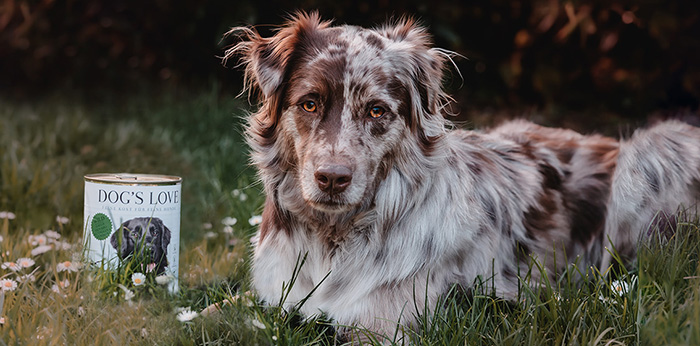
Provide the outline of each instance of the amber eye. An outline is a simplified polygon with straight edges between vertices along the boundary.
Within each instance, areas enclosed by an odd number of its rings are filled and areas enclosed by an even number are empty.
[[[305,101],[301,106],[306,112],[310,112],[311,113],[316,111],[317,110],[317,106],[315,102],[311,101]]]
[[[381,107],[374,107],[370,109],[369,113],[370,117],[374,118],[376,119],[381,117],[385,114],[385,110]]]

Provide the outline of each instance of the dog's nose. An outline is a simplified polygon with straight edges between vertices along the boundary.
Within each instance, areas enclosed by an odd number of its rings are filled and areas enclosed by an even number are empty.
[[[349,167],[342,165],[325,165],[318,168],[315,173],[315,178],[319,188],[324,192],[334,194],[341,193],[350,185],[352,178],[352,171]]]

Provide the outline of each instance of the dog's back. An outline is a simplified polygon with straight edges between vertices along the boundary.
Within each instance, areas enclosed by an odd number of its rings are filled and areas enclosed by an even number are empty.
[[[639,130],[628,140],[622,142],[613,181],[604,241],[608,251],[616,250],[624,259],[629,261],[635,257],[638,242],[650,234],[654,227],[667,228],[674,228],[675,215],[680,211],[688,211],[692,214],[697,214],[697,204],[700,199],[700,129],[677,121],[668,121],[646,130]],[[606,270],[611,261],[610,252],[604,251],[601,269]]]

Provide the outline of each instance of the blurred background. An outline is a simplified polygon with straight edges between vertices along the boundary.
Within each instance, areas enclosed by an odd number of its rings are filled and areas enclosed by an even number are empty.
[[[477,124],[488,124],[505,117],[524,115],[546,123],[584,128],[623,121],[642,124],[653,118],[675,116],[697,123],[700,97],[700,2],[686,0],[600,1],[520,0],[432,1],[349,1],[287,0],[267,1],[187,0],[175,1],[1,0],[0,5],[0,99],[30,102],[47,95],[66,94],[83,102],[118,101],[135,93],[157,92],[163,88],[183,93],[216,85],[221,97],[235,97],[242,86],[241,73],[232,66],[223,67],[219,58],[230,41],[222,40],[223,34],[232,26],[255,25],[267,36],[294,10],[318,10],[324,18],[333,18],[335,23],[373,26],[406,14],[416,17],[429,29],[437,46],[457,52],[465,57],[455,61],[462,77],[453,70],[445,84],[457,101],[458,119]]]

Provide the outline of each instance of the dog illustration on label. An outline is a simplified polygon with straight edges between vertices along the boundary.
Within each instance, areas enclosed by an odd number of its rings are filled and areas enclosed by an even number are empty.
[[[110,242],[112,246],[117,252],[120,259],[124,259],[131,255],[138,257],[150,259],[148,266],[149,271],[153,270],[158,274],[162,274],[168,265],[167,250],[171,237],[171,232],[165,225],[161,219],[153,217],[138,217],[123,222],[116,232],[111,237]]]

